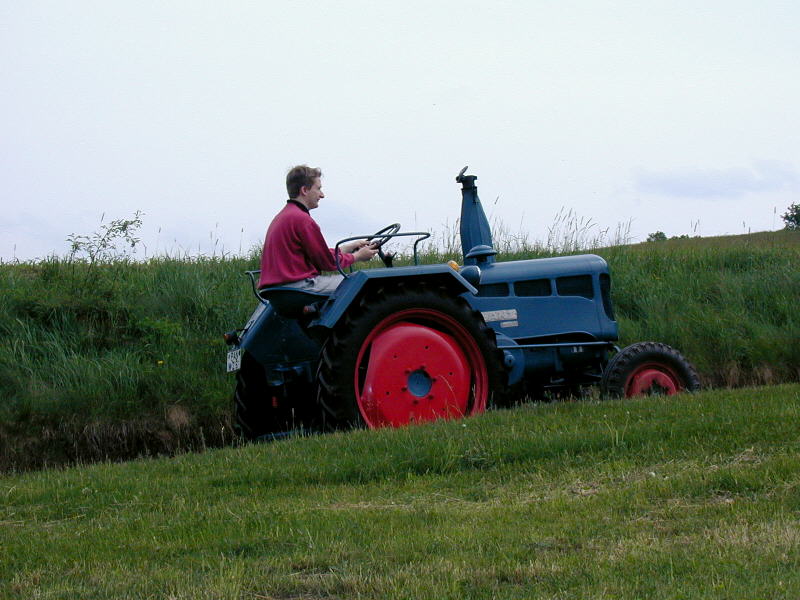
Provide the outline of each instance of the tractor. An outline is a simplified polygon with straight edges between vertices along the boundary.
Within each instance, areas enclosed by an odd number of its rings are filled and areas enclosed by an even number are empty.
[[[606,260],[592,254],[497,262],[490,227],[478,196],[475,175],[466,175],[466,166],[455,179],[461,186],[460,234],[464,264],[419,264],[419,243],[431,235],[426,232],[401,232],[397,223],[370,235],[342,239],[335,245],[366,237],[376,245],[385,267],[345,271],[339,267],[341,282],[328,293],[313,293],[289,287],[256,288],[258,271],[247,271],[258,303],[244,327],[224,334],[228,350],[227,371],[236,373],[234,427],[245,439],[274,438],[300,431],[319,431],[352,427],[378,428],[476,415],[491,407],[507,406],[526,398],[555,398],[580,395],[591,386],[599,385],[604,396],[621,397],[694,391],[701,385],[694,367],[675,349],[658,342],[641,342],[618,350],[618,329],[611,298],[611,278]],[[413,266],[393,266],[392,255],[382,251],[386,243],[404,236],[413,238]]]

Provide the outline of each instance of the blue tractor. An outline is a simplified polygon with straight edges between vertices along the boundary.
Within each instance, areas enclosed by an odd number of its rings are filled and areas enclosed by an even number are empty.
[[[464,263],[418,265],[417,245],[430,234],[423,232],[401,232],[397,223],[369,236],[380,248],[394,237],[413,236],[414,266],[392,267],[392,256],[379,251],[385,267],[344,273],[340,284],[329,294],[315,294],[291,288],[274,288],[259,292],[255,286],[257,271],[248,272],[259,304],[243,328],[224,335],[228,345],[228,371],[236,372],[233,425],[244,438],[278,437],[292,431],[356,427],[376,428],[475,415],[492,406],[505,406],[523,399],[578,395],[589,386],[599,385],[606,395],[672,394],[700,388],[696,369],[676,350],[662,343],[642,342],[617,350],[618,328],[611,301],[611,279],[606,261],[593,254],[502,262],[496,262],[489,224],[478,198],[475,175],[466,175],[466,166],[455,179],[462,187],[460,231]]]

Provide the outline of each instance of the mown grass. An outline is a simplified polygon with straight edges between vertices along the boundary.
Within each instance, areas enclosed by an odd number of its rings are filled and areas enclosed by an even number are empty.
[[[96,264],[53,257],[33,263],[0,264],[0,333],[6,341],[0,348],[0,470],[82,459],[126,458],[230,442],[229,412],[233,381],[224,371],[226,349],[220,334],[243,324],[255,304],[244,270],[258,268],[257,252],[246,258],[157,258],[142,263],[124,260]],[[611,264],[614,298],[623,345],[644,340],[662,341],[680,349],[697,365],[706,386],[729,386],[800,381],[800,314],[796,309],[800,288],[800,231],[723,238],[679,240],[595,249]],[[549,256],[552,252],[523,238],[498,239],[499,261]],[[457,258],[452,240],[440,249],[428,248],[422,258],[425,263]],[[556,245],[568,249],[576,245],[568,239]]]
[[[43,471],[0,478],[0,596],[7,598],[459,598],[796,598],[800,592],[800,470],[799,449],[800,385],[712,392],[669,398],[531,405],[465,420],[397,430],[360,431],[135,462]]]

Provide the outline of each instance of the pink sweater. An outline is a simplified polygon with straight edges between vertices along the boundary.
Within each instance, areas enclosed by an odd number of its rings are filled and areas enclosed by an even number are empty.
[[[274,218],[267,231],[262,253],[259,287],[288,283],[315,277],[322,271],[336,271],[334,251],[327,246],[320,229],[305,207],[294,201],[288,201],[286,205]],[[350,266],[355,260],[353,255],[339,252],[339,262],[342,269]]]

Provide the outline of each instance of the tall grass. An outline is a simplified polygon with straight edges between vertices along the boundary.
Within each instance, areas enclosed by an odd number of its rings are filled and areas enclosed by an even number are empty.
[[[494,248],[503,260],[512,260],[516,258],[533,258],[580,252],[596,249],[625,245],[631,243],[630,222],[619,223],[613,231],[608,228],[603,229],[590,218],[578,216],[574,211],[562,208],[555,216],[552,224],[548,227],[546,240],[533,239],[528,231],[521,229],[515,232],[505,223],[497,218],[491,221],[491,229]],[[452,226],[446,225],[439,231],[433,233],[432,237],[421,244],[421,262],[427,264],[462,259],[462,252],[458,219]],[[411,259],[411,244],[407,243],[401,246],[400,257],[406,261]]]
[[[243,324],[255,304],[244,270],[258,268],[258,254],[242,257],[211,257],[153,258],[140,263],[127,259],[93,262],[53,257],[30,263],[0,264],[0,403],[0,468],[86,458],[123,457],[206,444],[220,444],[230,439],[229,408],[234,379],[224,371],[226,350],[220,334]],[[800,297],[799,232],[734,237],[726,240],[681,240],[625,246],[597,247],[610,241],[608,235],[575,237],[577,229],[569,226],[554,238],[558,247],[537,246],[522,236],[508,239],[496,228],[499,261],[552,255],[583,241],[608,260],[612,271],[613,293],[623,344],[644,340],[663,341],[680,349],[697,365],[706,386],[800,381],[800,316],[796,308]],[[426,247],[423,263],[461,258],[454,237],[448,245]]]
[[[243,271],[257,267],[257,258],[230,259],[212,258],[178,259],[160,258],[141,263],[124,260],[93,264],[52,257],[36,263],[0,265],[0,334],[7,341],[0,350],[0,465],[12,462],[23,467],[28,461],[61,461],[86,456],[100,459],[110,452],[114,435],[131,456],[148,451],[171,451],[191,439],[192,444],[218,443],[231,436],[227,428],[231,379],[224,371],[224,348],[220,334],[243,323],[253,306]]]
[[[797,268],[800,251],[798,246],[749,245],[745,236],[738,245],[733,239],[727,246],[704,245],[700,239],[692,243],[647,243],[636,246],[612,248],[599,251],[611,264],[615,303],[623,343],[645,339],[661,340],[679,348],[696,363],[707,384],[725,386],[796,381],[800,378],[800,314],[797,308],[800,297],[800,272]]]

